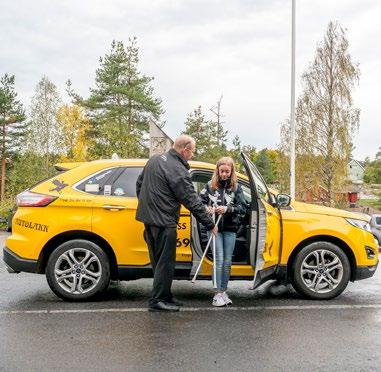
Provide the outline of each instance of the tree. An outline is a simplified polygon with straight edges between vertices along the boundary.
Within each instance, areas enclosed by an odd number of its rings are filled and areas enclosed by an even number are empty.
[[[375,160],[371,161],[370,160],[369,158],[366,158],[365,167],[364,177],[364,181],[367,183],[381,184],[381,149],[380,147],[377,153],[376,152]]]
[[[241,156],[242,146],[241,141],[238,135],[235,135],[232,142],[233,143],[233,147],[230,151],[230,155],[233,159],[235,162],[235,164],[237,171],[241,171],[242,169],[242,160]]]
[[[35,93],[32,98],[31,109],[31,119],[29,124],[28,139],[27,147],[29,151],[41,156],[45,160],[43,166],[41,175],[47,177],[51,171],[52,161],[58,154],[62,154],[64,150],[62,143],[62,132],[57,120],[57,113],[61,100],[56,86],[45,75],[39,82],[36,87]]]
[[[255,162],[256,156],[257,158],[258,153],[256,148],[250,145],[244,145],[242,149],[245,154],[250,158],[252,162]]]
[[[13,157],[16,152],[20,149],[23,137],[25,134],[25,126],[24,122],[25,118],[25,113],[22,104],[17,99],[17,94],[14,87],[15,81],[15,76],[6,74],[0,78],[0,126],[1,146],[0,150],[1,156],[1,185],[0,196],[1,200],[4,200],[6,180],[6,164],[8,160]]]
[[[327,190],[327,204],[334,204],[334,191],[341,189],[345,182],[347,165],[349,160],[352,147],[352,138],[359,126],[359,110],[353,107],[352,90],[359,79],[359,69],[357,64],[353,64],[348,49],[348,42],[343,28],[337,23],[330,22],[325,35],[323,43],[318,45],[314,61],[302,78],[304,89],[298,100],[296,111],[296,168],[297,192],[303,192],[306,187],[321,185]],[[283,156],[283,164],[289,153],[288,149],[290,136],[289,121],[282,124],[280,152]],[[282,172],[284,177],[288,172]]]
[[[381,158],[381,147],[379,147],[379,149],[377,153],[376,154],[376,160],[380,160]]]
[[[210,122],[205,119],[205,116],[202,112],[201,106],[199,106],[191,112],[188,116],[185,123],[185,129],[183,133],[191,136],[195,139],[196,143],[196,151],[194,159],[198,160],[202,159],[205,153],[211,145],[210,140]]]
[[[56,174],[57,172],[52,165],[58,161],[57,155],[51,154],[47,155],[48,159],[44,156],[28,150],[16,156],[9,172],[9,178],[7,190],[7,196],[13,198],[19,193],[40,181]],[[47,163],[51,165],[49,168],[45,168]]]
[[[265,181],[266,183],[270,184],[274,183],[275,179],[275,169],[272,159],[269,154],[269,149],[265,148],[260,151],[259,152],[255,158],[254,162]]]
[[[221,102],[223,97],[222,94],[220,98],[217,102],[216,106],[212,107],[210,110],[215,116],[215,120],[211,122],[213,123],[213,127],[215,127],[213,131],[215,134],[215,139],[217,147],[220,147],[226,141],[228,132],[224,130],[222,124],[221,119],[223,116],[221,113]]]
[[[84,115],[82,108],[76,105],[68,106],[70,105],[64,105],[59,108],[57,115],[58,124],[59,124],[62,130],[63,145],[65,149],[65,155],[61,156],[61,161],[83,161],[87,160],[87,154],[89,146],[89,141],[87,135],[90,128],[90,124],[88,120]]]
[[[204,154],[204,155],[202,160],[208,162],[212,163],[216,163],[220,158],[228,155],[229,151],[225,143],[223,143],[218,146],[217,145],[209,147]]]
[[[368,164],[370,165],[366,167],[364,175],[364,180],[366,183],[370,183],[381,184],[381,160],[376,160]]]
[[[83,99],[73,93],[69,80],[68,85],[68,91],[76,103],[84,107],[90,120],[91,128],[89,132],[93,140],[93,145],[90,151],[92,157],[109,157],[115,152],[124,157],[138,157],[147,155],[147,147],[145,143],[149,128],[149,118],[152,117],[157,120],[163,112],[160,99],[153,96],[153,89],[150,84],[154,78],[142,74],[138,69],[139,57],[139,51],[136,38],[131,38],[125,48],[123,41],[112,41],[110,53],[100,58],[100,66],[96,71],[95,87],[90,89],[90,95],[89,99]]]
[[[278,185],[279,179],[279,151],[277,150],[271,149],[267,149],[267,151],[266,151],[270,161],[272,170],[271,177],[269,183]]]
[[[196,142],[196,155],[194,159],[213,163],[223,156],[227,156],[228,150],[226,145],[227,135],[227,131],[224,131],[221,122],[219,125],[221,132],[218,134],[216,122],[206,119],[204,113],[203,115],[201,105],[188,115],[185,124],[185,129],[183,133],[192,136]]]

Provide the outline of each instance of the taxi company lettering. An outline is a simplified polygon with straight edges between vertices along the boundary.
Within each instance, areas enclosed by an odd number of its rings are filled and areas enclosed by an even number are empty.
[[[27,221],[16,218],[15,221],[16,225],[32,229],[39,231],[48,232],[48,226],[39,223]]]

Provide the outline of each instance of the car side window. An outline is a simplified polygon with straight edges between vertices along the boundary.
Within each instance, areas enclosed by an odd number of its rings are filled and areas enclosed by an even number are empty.
[[[197,193],[200,193],[201,191],[205,186],[211,179],[212,175],[212,173],[202,172],[204,173],[193,173],[191,177],[193,185]],[[238,182],[242,188],[245,200],[249,203],[251,202],[251,190],[249,186],[245,183],[239,179]]]
[[[211,179],[212,175],[213,174],[208,172],[204,172],[202,173],[195,173],[191,175],[192,182],[196,192],[198,193],[202,192],[201,191],[205,186]]]
[[[116,168],[111,168],[103,170],[92,175],[88,177],[80,183],[75,187],[78,190],[95,195],[104,195],[104,188],[113,177],[118,173],[120,169],[119,167],[114,167]]]
[[[249,186],[239,181],[239,183],[242,189],[244,196],[244,200],[245,198],[246,202],[250,203],[252,198],[251,195],[251,190]]]
[[[141,167],[126,167],[119,176],[113,183],[111,187],[110,194],[112,196],[136,197],[136,182],[138,177],[144,168]]]

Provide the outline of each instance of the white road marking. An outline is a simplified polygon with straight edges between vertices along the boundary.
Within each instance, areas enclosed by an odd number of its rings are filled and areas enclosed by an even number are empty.
[[[275,310],[273,311],[282,310],[340,310],[363,309],[369,308],[372,309],[381,309],[381,304],[369,304],[347,305],[342,305],[339,304],[335,305],[304,305],[266,306],[256,306],[240,307],[232,306],[220,308],[214,307],[187,307],[181,308],[180,312],[188,312],[233,311],[254,311]],[[87,313],[105,313],[148,312],[148,308],[113,308],[107,309],[65,309],[47,310],[49,309],[41,310],[0,310],[0,315],[17,314],[56,314]]]

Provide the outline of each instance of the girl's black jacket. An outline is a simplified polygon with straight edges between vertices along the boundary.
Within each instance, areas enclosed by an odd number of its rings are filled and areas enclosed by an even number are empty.
[[[238,228],[239,228],[241,219],[245,216],[247,205],[243,193],[242,188],[238,183],[234,191],[232,188],[224,188],[212,189],[211,182],[210,180],[201,191],[200,194],[202,201],[205,206],[227,206],[226,212],[222,216],[221,220],[218,226],[219,232],[226,231],[237,232]]]

